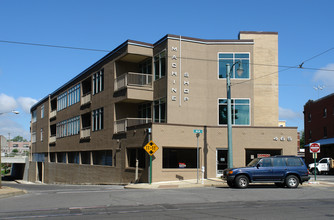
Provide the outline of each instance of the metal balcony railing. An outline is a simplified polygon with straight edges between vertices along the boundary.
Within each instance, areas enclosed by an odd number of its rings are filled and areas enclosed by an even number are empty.
[[[114,129],[114,133],[125,132],[127,131],[127,128],[132,126],[144,124],[153,122],[152,121],[152,118],[124,118],[126,119],[122,119],[115,121]]]
[[[138,73],[128,72],[116,78],[115,82],[114,91],[117,91],[121,89],[129,86],[144,87],[152,88],[152,75],[150,74],[146,74]]]

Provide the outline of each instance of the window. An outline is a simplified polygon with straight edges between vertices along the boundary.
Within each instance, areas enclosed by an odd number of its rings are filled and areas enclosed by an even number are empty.
[[[97,72],[98,73],[93,74],[93,95],[98,93],[102,91],[103,91],[104,87],[104,69],[101,70]]]
[[[70,89],[69,88],[68,95],[68,106],[70,106],[80,101],[80,84],[79,84],[75,86]]]
[[[37,116],[37,112],[35,109],[32,113],[32,123],[36,122]]]
[[[152,74],[152,61],[153,60],[149,59],[145,61],[140,64],[139,66],[141,73],[150,74]]]
[[[90,161],[91,154],[90,152],[82,151],[81,154],[81,163],[84,164],[91,164],[91,159]]]
[[[65,120],[61,122],[57,123],[56,128],[56,132],[57,138],[59,138],[74,135],[79,134],[80,128],[80,117],[78,116],[67,120]]]
[[[42,105],[41,108],[41,118],[44,118],[44,105]]]
[[[324,137],[327,137],[327,127],[324,127],[323,129],[324,133]]]
[[[158,54],[159,55],[154,56],[154,66],[155,76],[155,80],[159,79],[165,76],[166,74],[166,52],[164,51]]]
[[[79,164],[79,152],[68,152],[68,163],[72,163]]]
[[[312,132],[313,131],[309,130],[309,139],[312,139]]]
[[[163,168],[197,168],[197,149],[195,148],[163,148]]]
[[[154,122],[165,123],[166,121],[166,98],[161,99],[156,101],[154,101]]]
[[[249,57],[249,53],[220,53],[218,54],[219,66],[219,78],[226,78],[227,73],[226,64],[230,64],[230,68],[231,68],[233,64],[239,61],[242,65],[243,69],[243,73],[240,75],[238,75],[236,70],[239,66],[239,64],[234,65],[230,73],[231,78],[235,78],[246,79],[250,78],[249,66],[249,62],[250,58]]]
[[[94,110],[92,113],[92,120],[93,124],[92,131],[102,130],[103,128],[103,108],[99,108],[101,109]]]
[[[34,143],[36,143],[36,132],[32,132],[31,142]]]
[[[274,167],[278,167],[285,166],[285,159],[283,158],[273,158],[273,165]]]
[[[51,152],[50,153],[50,162],[56,162],[55,157],[56,157],[55,154],[57,153]]]
[[[287,166],[302,166],[303,164],[301,161],[301,159],[297,158],[287,158]]]
[[[324,108],[323,111],[323,117],[326,118],[327,116],[327,108]]]
[[[138,167],[143,168],[145,168],[145,155],[147,154],[143,148],[127,148],[127,157],[128,167],[136,167],[136,160],[138,160]]]
[[[67,91],[63,93],[57,97],[57,111],[59,111],[67,107]]]
[[[93,156],[93,164],[96,165],[103,165],[112,166],[112,150],[105,150],[103,151],[94,151],[92,152]]]
[[[40,141],[43,142],[43,129],[41,127],[40,132]]]
[[[263,167],[272,167],[271,159],[269,158],[263,158],[260,162],[260,166]]]
[[[308,122],[311,122],[311,113],[309,113],[308,116]]]
[[[138,107],[138,118],[149,118],[153,117],[151,115],[151,103],[147,103],[143,104],[140,104]]]
[[[248,99],[233,99],[231,100],[232,118],[232,124],[235,125],[249,125],[250,123],[250,100]],[[227,99],[219,99],[219,125],[223,125],[227,124]]]
[[[57,162],[60,163],[66,163],[67,161],[66,157],[66,153],[64,152],[58,152],[57,155]]]

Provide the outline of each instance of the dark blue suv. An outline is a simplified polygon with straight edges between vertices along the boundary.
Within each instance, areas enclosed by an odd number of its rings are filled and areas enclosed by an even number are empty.
[[[309,180],[310,179],[309,174],[307,167],[302,159],[296,156],[274,156],[270,157],[262,158],[257,158],[251,161],[246,167],[224,169],[222,179],[226,180],[228,185],[231,187],[243,188],[247,188],[249,183],[274,183],[280,187],[297,188],[299,184]]]

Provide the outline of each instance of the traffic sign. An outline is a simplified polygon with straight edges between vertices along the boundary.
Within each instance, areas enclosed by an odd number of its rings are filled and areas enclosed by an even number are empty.
[[[151,156],[160,148],[152,141],[151,141],[143,147],[146,152]]]
[[[310,153],[320,153],[320,144],[318,143],[310,143]]]
[[[203,133],[203,130],[199,129],[194,129],[193,132],[197,134],[198,133]]]

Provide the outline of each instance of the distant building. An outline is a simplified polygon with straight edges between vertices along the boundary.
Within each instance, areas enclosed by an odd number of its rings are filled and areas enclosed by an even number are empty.
[[[5,156],[5,150],[7,147],[7,139],[2,135],[0,135],[0,142],[1,156]]]
[[[208,40],[168,34],[153,44],[128,40],[81,73],[50,94],[48,94],[31,108],[32,119],[31,123],[32,157],[29,173],[30,181],[72,183],[109,184],[134,182],[136,166],[138,164],[139,182],[148,182],[150,158],[143,148],[151,139],[160,148],[153,154],[152,169],[152,182],[186,179],[197,179],[197,140],[195,132],[201,132],[198,138],[199,160],[199,168],[204,168],[204,178],[212,178],[221,176],[228,163],[227,131],[226,64],[230,64],[232,89],[233,159],[234,166],[244,166],[254,158],[272,155],[297,155],[297,127],[278,127],[278,32],[240,32],[238,40]],[[244,68],[242,73],[236,71],[240,64]]]
[[[279,121],[278,124],[279,127],[286,127],[286,121]]]
[[[320,159],[324,157],[330,157],[334,158],[334,93],[317,100],[309,100],[304,106],[304,124],[305,142],[306,150],[305,155],[305,159],[307,163],[313,162],[312,155],[309,151],[309,143],[320,143],[320,152],[317,157]]]

